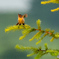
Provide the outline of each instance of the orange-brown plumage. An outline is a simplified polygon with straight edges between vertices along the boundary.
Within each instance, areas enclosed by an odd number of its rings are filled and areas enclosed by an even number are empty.
[[[15,25],[19,25],[18,24],[20,25],[23,24],[24,26],[25,22],[24,18],[27,17],[27,14],[23,14],[25,15],[18,14],[18,23]]]

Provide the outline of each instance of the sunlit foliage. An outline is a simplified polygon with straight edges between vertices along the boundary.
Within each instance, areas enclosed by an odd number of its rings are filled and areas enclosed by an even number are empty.
[[[40,43],[41,43],[41,42],[46,36],[50,37],[51,35],[52,39],[50,40],[51,42],[55,39],[58,39],[59,37],[59,33],[54,33],[54,30],[49,30],[51,29],[47,28],[44,30],[43,31],[40,25],[41,25],[41,20],[39,18],[36,22],[37,26],[37,30],[36,28],[32,28],[31,26],[24,24],[26,25],[16,25],[10,26],[6,28],[5,27],[5,32],[12,31],[20,30],[18,31],[22,30],[22,34],[24,35],[20,36],[19,40],[21,40],[25,38],[29,33],[33,32],[38,31],[31,39],[28,40],[31,41],[35,39],[39,40],[38,41],[37,43],[36,41],[36,45]],[[32,50],[32,53],[27,55],[27,57],[31,56],[36,54],[37,56],[36,55],[35,59],[39,59],[44,55],[50,53],[50,55],[54,56],[58,56],[59,54],[59,50],[57,50],[53,49],[53,50],[48,48],[47,43],[46,42],[44,45],[45,46],[45,50],[42,50],[42,49],[41,45],[39,48],[31,47],[27,47],[16,45],[16,48],[20,50],[24,50],[22,51],[27,50]],[[43,34],[43,35],[42,36],[42,34]]]
[[[41,4],[45,4],[54,3],[59,4],[59,0],[45,0],[47,1],[43,0],[45,1],[41,1]],[[51,12],[54,12],[59,10],[59,7],[55,8],[57,9],[51,9]]]
[[[7,32],[13,30],[13,31],[17,30],[26,29],[30,28],[30,26],[26,24],[24,25],[19,25],[21,26],[17,25],[10,26],[6,28],[5,27],[5,32]]]
[[[51,12],[54,12],[59,10],[59,7],[55,9],[51,9]]]
[[[45,30],[42,30],[40,25],[41,23],[40,19],[39,18],[36,22],[38,27],[37,29],[35,28],[33,28],[28,25],[19,25],[21,26],[17,25],[18,26],[14,25],[6,28],[5,31],[6,32],[13,30],[13,31],[22,29],[22,32],[23,36],[20,36],[19,40],[21,40],[25,38],[28,34],[34,31],[34,32],[37,31],[39,31],[30,39],[28,40],[31,41],[35,39],[37,39],[39,41],[35,43],[38,44],[45,38],[43,37],[49,36],[53,37],[52,38],[50,41],[52,42],[54,39],[58,39],[59,37],[59,33],[55,33],[54,35],[54,30],[51,30],[46,28]],[[43,36],[42,35],[43,33]],[[42,37],[41,38],[41,36],[42,36]]]
[[[57,59],[57,57],[59,54],[59,50],[55,49],[57,50],[53,49],[49,49],[47,45],[47,43],[44,44],[45,48],[44,51],[41,47],[41,46],[37,48],[33,47],[27,47],[16,45],[15,49],[16,48],[23,51],[27,50],[25,51],[30,50],[32,51],[32,53],[27,55],[27,57],[29,57],[36,54],[36,57],[33,59],[39,59],[44,55],[49,53],[51,56],[55,56]]]

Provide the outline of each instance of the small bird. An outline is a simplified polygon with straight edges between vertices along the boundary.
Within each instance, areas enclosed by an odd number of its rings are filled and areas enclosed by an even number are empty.
[[[25,25],[25,21],[24,18],[27,17],[27,14],[21,15],[22,14],[18,14],[18,23],[15,25],[19,25],[17,24],[22,25],[20,24]]]

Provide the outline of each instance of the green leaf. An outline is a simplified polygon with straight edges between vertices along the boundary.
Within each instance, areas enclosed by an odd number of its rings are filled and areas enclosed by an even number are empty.
[[[29,50],[33,48],[30,47],[25,47],[21,45],[20,46],[18,45],[17,44],[15,48],[22,50]]]
[[[48,48],[47,43],[44,44],[46,51]]]
[[[25,38],[29,33],[35,31],[35,29],[33,28],[29,29],[23,29],[22,34],[24,35],[20,37],[19,40],[21,40]]]
[[[41,57],[41,55],[40,54],[36,54],[38,55],[34,58],[36,59],[40,59]]]
[[[49,35],[46,33],[42,36],[44,37],[40,37],[42,38],[36,43],[36,45],[40,43],[41,43],[41,42],[46,35]]]
[[[40,39],[40,37],[43,33],[43,31],[40,31],[36,33],[29,41],[31,41],[35,39]]]
[[[14,31],[24,29],[29,29],[30,27],[30,26],[26,24],[24,25],[19,25],[21,26],[17,25],[10,26],[6,28],[5,27],[5,32],[7,32],[13,30]]]
[[[55,36],[55,38],[59,38],[59,33],[56,33]]]
[[[39,30],[40,29],[42,28],[40,26],[41,22],[39,18],[36,22]]]
[[[29,54],[26,56],[29,57],[35,54],[33,53]]]
[[[41,30],[35,38],[37,39],[41,39],[40,38],[43,33]]]
[[[47,32],[51,30],[47,28],[45,29]]]
[[[50,40],[52,43],[55,37],[51,37],[53,38]]]
[[[49,53],[53,56],[58,56],[58,53],[56,52],[51,52]]]

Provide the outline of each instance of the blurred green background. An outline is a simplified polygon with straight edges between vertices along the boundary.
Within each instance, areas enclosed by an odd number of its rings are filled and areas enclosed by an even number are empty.
[[[52,49],[59,49],[59,39],[55,40],[52,42],[50,42],[50,39],[53,37],[48,37],[48,36],[43,39],[41,43],[37,45],[35,44],[37,41],[38,40],[34,40],[30,42],[29,43],[29,39],[37,32],[33,32],[28,35],[25,39],[21,40],[19,40],[19,38],[22,34],[21,35],[21,31],[14,31],[16,32],[10,31],[12,32],[5,33],[5,31],[4,31],[6,27],[13,25],[15,25],[17,22],[18,13],[23,15],[24,14],[28,14],[28,16],[25,20],[25,23],[31,26],[32,27],[33,27],[37,28],[36,21],[36,20],[40,19],[41,21],[41,25],[42,29],[50,28],[52,31],[54,29],[56,34],[56,32],[59,32],[59,11],[55,12],[54,13],[49,10],[59,7],[59,5],[57,4],[51,4],[41,5],[41,1],[44,1],[42,0],[16,0],[18,1],[14,0],[0,0],[0,59],[34,59],[35,56],[29,57],[25,56],[30,53],[32,52],[30,51],[26,51],[22,52],[16,49],[15,50],[15,45],[20,44],[18,45],[29,46],[37,47],[42,46],[42,49],[44,49],[44,43],[48,43],[48,47]],[[49,54],[44,56],[40,59],[48,59],[46,58],[50,59],[54,59],[56,57],[53,57]]]

